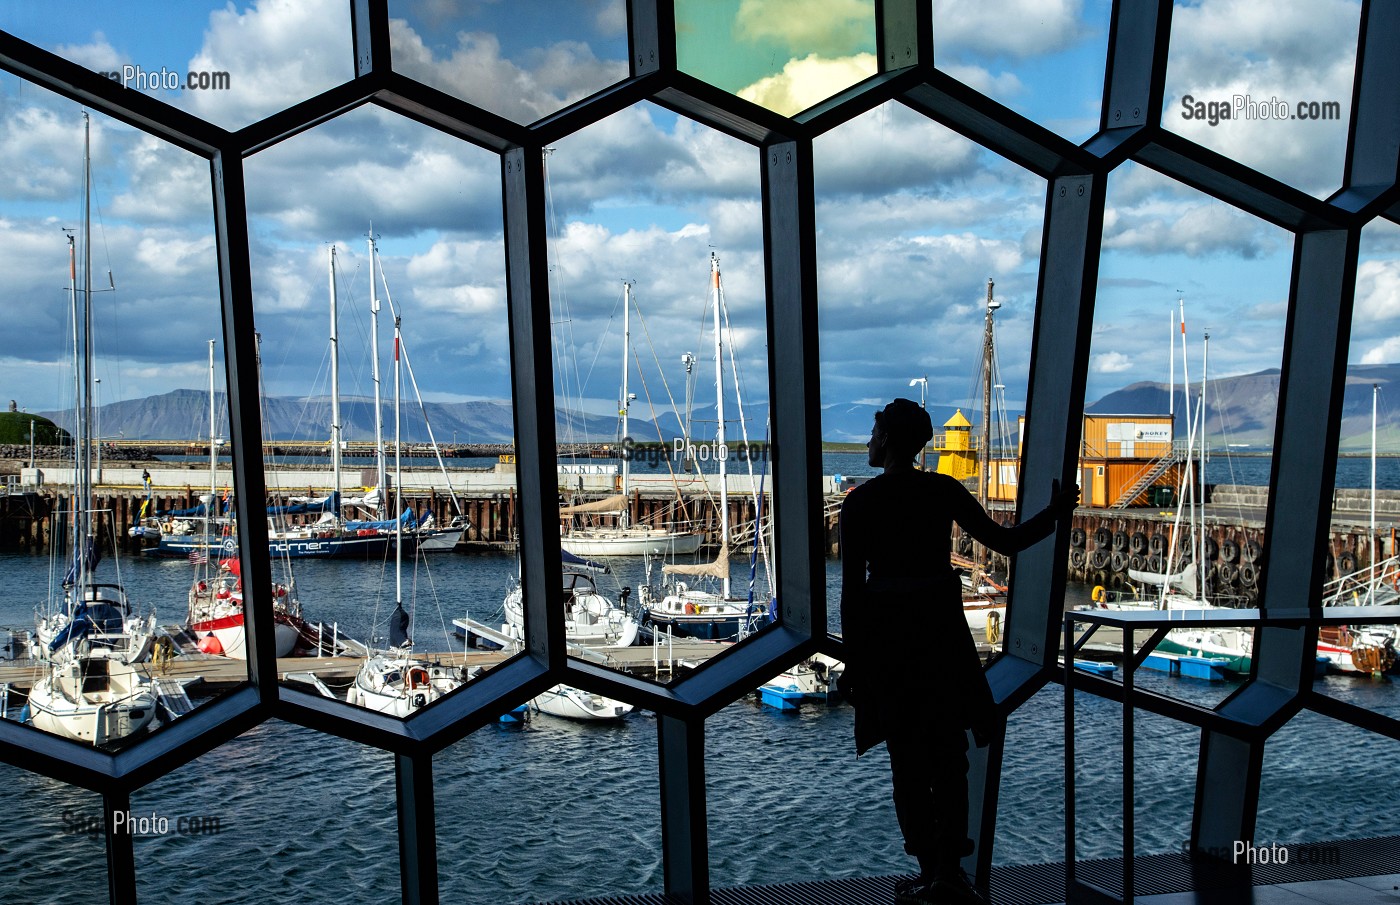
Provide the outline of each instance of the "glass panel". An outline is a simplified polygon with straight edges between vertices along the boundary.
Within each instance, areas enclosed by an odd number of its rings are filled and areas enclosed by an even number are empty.
[[[711,879],[715,887],[770,884],[856,876],[864,877],[911,872],[913,862],[905,854],[890,794],[888,756],[882,744],[857,760],[854,753],[852,708],[805,701],[797,710],[781,711],[761,703],[755,696],[727,706],[706,721],[705,748]],[[820,840],[821,858],[795,857],[812,837]]]
[[[678,68],[718,87],[783,115],[793,115],[831,97],[876,73],[874,0],[843,0],[837,3],[808,0],[681,0],[675,4]]]
[[[1251,841],[1258,851],[1278,845],[1323,843],[1315,848],[1290,852],[1290,863],[1348,864],[1347,841],[1391,835],[1392,825],[1375,802],[1393,800],[1400,791],[1396,770],[1400,757],[1394,742],[1359,728],[1304,710],[1271,736],[1265,747],[1255,838]],[[1393,719],[1400,718],[1392,683],[1367,677],[1331,676],[1318,681],[1316,688],[1321,693]]]
[[[452,621],[469,615],[499,629],[499,620],[490,619],[515,567],[501,552],[517,541],[512,399],[504,283],[499,157],[384,111],[364,107],[259,154],[248,162],[254,271],[254,303],[261,339],[265,467],[275,574],[300,597],[300,619],[285,619],[286,651],[326,654],[289,673],[304,687],[405,716],[462,684],[463,648]],[[467,673],[501,662],[500,650],[472,656]],[[486,553],[478,559],[455,552],[470,549]]]
[[[313,3],[200,2],[165,5],[156,13],[145,15],[89,0],[64,5],[61,13],[28,4],[8,4],[4,29],[14,35],[225,128],[234,130],[354,78],[348,3],[326,0]]]
[[[1208,0],[1174,5],[1162,125],[1202,145],[1318,197],[1328,197],[1339,186],[1343,171],[1361,4],[1341,1],[1320,6],[1273,8]]]
[[[1396,602],[1397,561],[1394,516],[1400,473],[1396,469],[1397,399],[1393,397],[1392,383],[1395,336],[1394,289],[1400,282],[1397,253],[1400,249],[1400,227],[1386,221],[1374,221],[1362,231],[1348,360],[1348,376],[1333,497],[1333,529],[1326,545],[1323,605],[1389,604]],[[1361,625],[1321,627],[1317,653],[1328,660],[1328,671],[1365,674],[1392,667],[1399,638],[1395,626]]]
[[[99,795],[5,764],[0,770],[11,811],[17,815],[0,830],[0,844],[12,869],[3,887],[9,898],[66,905],[105,901],[107,895],[103,799]]]
[[[557,901],[660,893],[664,886],[655,762],[657,743],[654,715],[636,711],[622,721],[577,721],[534,712],[525,724],[487,728],[437,754],[434,759],[440,883],[444,901],[483,905],[500,903]]]
[[[1026,4],[1019,3],[973,4],[941,2],[934,5],[935,56],[938,68],[1011,109],[1078,143],[1095,134],[1099,125],[1111,10],[1108,0],[1090,0],[1086,3]]]
[[[398,72],[516,122],[529,124],[629,76],[626,8],[622,2],[554,0],[524,4],[498,3],[428,3],[395,1],[390,7],[394,68]]]
[[[1126,504],[1120,513],[1081,518],[1076,524],[1071,576],[1130,606],[1161,600],[1164,585],[1147,576],[1172,575],[1171,592],[1219,604],[1245,605],[1255,599],[1276,411],[1292,247],[1291,235],[1134,164],[1119,169],[1110,181],[1086,406],[1081,482],[1085,505],[1102,508]],[[1234,632],[1203,647],[1208,654],[1235,657],[1249,641]],[[1169,641],[1191,639],[1191,633],[1175,633]],[[1238,657],[1231,670],[1245,669]]]
[[[1019,455],[1017,421],[1024,412],[1045,182],[901,105],[886,104],[832,131],[815,142],[821,320],[823,437],[828,443],[829,504],[834,514],[844,491],[881,470],[869,464],[866,447],[875,413],[895,398],[907,398],[928,409],[935,437],[918,459],[923,467],[955,476],[1001,518],[1014,518]],[[969,624],[984,640],[989,618],[997,629],[1005,604],[1005,561],[987,557],[960,540],[953,548],[961,567],[987,574],[967,595]],[[879,143],[889,164],[877,178],[865,163],[864,150]],[[839,617],[839,593],[830,597],[830,629]]]
[[[210,433],[228,439],[227,408],[222,396],[224,360],[211,352],[210,340],[222,336],[208,163],[104,116],[85,117],[67,101],[8,76],[0,80],[12,135],[28,136],[0,147],[5,239],[0,287],[12,298],[30,300],[16,307],[0,342],[0,370],[11,396],[3,440],[25,450],[8,479],[24,504],[4,567],[6,585],[24,591],[8,596],[0,624],[15,631],[10,658],[36,657],[37,671],[14,681],[29,692],[32,724],[87,743],[107,744],[147,732],[173,719],[183,706],[180,680],[202,677],[199,694],[217,693],[247,679],[246,664],[168,662],[197,643],[185,633],[193,569],[188,559],[161,561],[161,536],[170,533],[171,511],[204,506],[211,487],[230,488],[227,459],[216,477],[210,477]],[[222,517],[211,526],[203,508],[182,521],[192,535],[232,533],[232,522]],[[90,216],[84,216],[84,161],[91,161]],[[97,556],[74,556],[91,544]],[[219,384],[211,415],[210,385]],[[171,697],[158,702],[158,683]]]
[[[768,623],[773,581],[766,531],[757,542],[753,526],[768,494],[766,317],[757,158],[755,149],[649,105],[639,105],[562,140],[548,158],[558,440],[572,457],[561,462],[560,489],[571,509],[562,528],[566,552],[610,567],[607,575],[592,578],[605,599],[579,603],[575,589],[567,619],[572,640],[585,645],[625,646],[672,634],[680,640],[659,650],[605,651],[612,665],[652,674],[653,658],[699,661],[723,649],[707,642],[740,638]],[[565,584],[574,589],[587,565],[568,568]]]
[[[230,904],[251,901],[344,902],[349,891],[367,900],[391,901],[400,894],[398,830],[392,755],[272,719],[133,794],[131,812],[139,896],[142,901],[192,901]]]

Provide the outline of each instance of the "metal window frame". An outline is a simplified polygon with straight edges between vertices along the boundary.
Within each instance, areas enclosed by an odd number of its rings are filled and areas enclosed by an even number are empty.
[[[1335,465],[1360,230],[1378,216],[1400,223],[1400,59],[1389,47],[1400,28],[1400,5],[1363,1],[1344,183],[1333,197],[1322,201],[1169,132],[1161,124],[1172,0],[1115,0],[1111,19],[1100,130],[1078,147],[937,69],[934,14],[928,0],[876,0],[878,74],[805,112],[786,118],[731,95],[677,69],[674,0],[628,0],[629,77],[536,123],[516,123],[393,71],[387,0],[349,0],[355,78],[235,132],[219,128],[0,31],[0,68],[209,160],[243,559],[251,587],[249,683],[118,754],[97,751],[0,721],[0,760],[103,794],[108,811],[129,804],[131,792],[273,716],[395,754],[404,902],[437,902],[431,757],[513,705],[563,680],[657,711],[666,891],[693,902],[709,902],[703,746],[704,720],[763,679],[818,649],[840,657],[841,639],[827,635],[819,488],[819,398],[804,391],[819,382],[813,139],[892,99],[1043,177],[1047,186],[1028,403],[1026,458],[1018,505],[1023,512],[1043,504],[1051,479],[1074,480],[1108,175],[1130,159],[1296,234],[1261,609],[1315,606],[1322,583],[1320,548]],[[263,487],[243,158],[370,102],[500,155],[527,628],[527,652],[419,715],[402,722],[278,686],[272,650],[266,527],[253,505]],[[670,687],[656,686],[566,657],[560,611],[548,605],[560,559],[556,508],[541,154],[547,144],[645,99],[755,146],[760,160],[774,442],[788,450],[774,475],[780,623]],[[1252,681],[1212,712],[1137,695],[1140,704],[1203,730],[1192,841],[1208,847],[1222,838],[1246,838],[1253,827],[1265,739],[1303,707],[1395,739],[1394,730],[1314,691],[1306,662],[1316,629],[1266,628]],[[1057,536],[1022,554],[1013,565],[1015,600],[1007,653],[988,672],[1002,719],[1056,676],[1067,538]],[[977,765],[972,778],[978,851],[966,863],[985,879],[990,863],[1003,751],[998,743]],[[136,901],[132,846],[108,833],[109,888],[112,902]],[[1323,442],[1284,426],[1304,417],[1324,424]],[[1325,340],[1323,356],[1306,355],[1301,338]],[[1084,681],[1079,687],[1112,696],[1111,683]]]

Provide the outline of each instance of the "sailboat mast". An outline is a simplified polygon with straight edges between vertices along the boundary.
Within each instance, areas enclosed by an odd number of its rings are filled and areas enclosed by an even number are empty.
[[[630,282],[624,280],[623,354],[622,358],[621,391],[618,414],[620,419],[621,443],[629,437],[629,411],[630,405],[628,377],[630,349]],[[628,520],[630,497],[630,452],[624,451],[621,464],[622,476],[621,488],[623,500],[619,524],[624,529],[629,526]]]
[[[402,564],[403,538],[401,474],[401,428],[400,405],[401,384],[400,379],[400,320],[395,316],[394,335],[394,413],[395,463],[394,497],[395,501],[394,513],[398,516],[395,521],[395,557],[396,603],[401,607],[402,601]]]
[[[984,509],[988,503],[989,471],[991,462],[990,451],[991,423],[991,400],[993,377],[994,343],[994,311],[1001,306],[993,297],[994,281],[989,277],[987,284],[982,368],[983,372],[983,400],[981,448],[979,458],[978,500]]]
[[[333,503],[336,521],[339,522],[339,496],[341,488],[341,423],[339,389],[338,311],[335,272],[335,248],[333,243],[329,248],[329,265],[328,269],[330,312],[331,380],[331,432],[333,483],[334,492]]]
[[[1373,384],[1371,428],[1370,497],[1369,529],[1371,538],[1371,570],[1373,587],[1377,571],[1375,567],[1380,558],[1376,552],[1377,543],[1376,526],[1377,460],[1377,407],[1379,391],[1379,384]]]
[[[82,529],[83,548],[79,554],[80,558],[79,586],[85,586],[91,577],[87,545],[93,541],[93,528],[91,514],[94,504],[93,498],[91,433],[92,415],[92,315],[91,264],[91,185],[90,116],[84,111],[83,206],[83,256],[84,260],[82,362],[80,373],[82,397],[81,438],[79,443],[81,466],[80,504],[76,516]]]
[[[80,558],[83,538],[82,520],[77,517],[84,481],[83,464],[80,453],[83,443],[81,400],[82,400],[81,375],[79,364],[81,310],[79,306],[76,271],[76,252],[75,237],[70,230],[67,235],[69,249],[70,277],[70,311],[74,362],[73,373],[74,456],[75,476],[75,493],[72,499],[74,514],[70,527],[73,555]]]
[[[1199,560],[1201,597],[1204,601],[1206,594],[1206,567],[1205,542],[1206,464],[1207,454],[1206,393],[1209,339],[1209,331],[1204,331],[1203,336],[1203,362],[1201,380],[1201,388],[1197,412],[1200,422],[1201,440],[1200,444],[1199,475],[1201,521],[1200,544],[1200,555]]]
[[[723,347],[721,329],[721,294],[719,261],[716,253],[711,253],[712,274],[712,289],[715,367],[716,413],[717,420],[715,457],[718,461],[720,504],[720,536],[721,555],[728,551],[729,527],[726,460],[724,397],[722,381],[723,375]],[[723,597],[728,598],[730,593],[730,580],[727,571],[722,580]]]
[[[381,402],[381,380],[379,360],[378,319],[380,308],[375,279],[377,256],[377,251],[371,223],[368,239],[371,325],[372,378],[374,390],[374,414],[376,465],[376,487],[379,497],[378,513],[382,518],[387,497],[385,489],[385,474],[386,468],[383,441],[383,422]]]
[[[208,572],[208,561],[213,557],[214,541],[214,506],[217,495],[217,453],[215,395],[215,340],[208,340],[209,399],[210,491],[205,513],[205,550],[206,554],[205,571]]]

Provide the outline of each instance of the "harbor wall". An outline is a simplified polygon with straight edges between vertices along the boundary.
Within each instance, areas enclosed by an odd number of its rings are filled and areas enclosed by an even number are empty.
[[[410,488],[405,481],[403,504],[418,514],[430,513],[439,524],[448,524],[460,511],[471,523],[461,545],[466,549],[514,550],[519,534],[518,496],[512,484],[457,493],[455,503],[452,495],[434,488]],[[0,550],[45,550],[55,539],[64,537],[71,487],[49,483],[0,495]],[[691,490],[678,497],[671,491],[660,493],[634,487],[628,498],[629,522],[659,526],[697,525],[712,537],[719,537],[718,494]],[[127,536],[127,528],[134,524],[146,498],[144,489],[102,486],[97,489],[93,529],[104,551],[114,546],[127,553],[139,552],[141,541]],[[750,543],[757,508],[752,494],[736,492],[732,485],[727,509],[735,543]],[[152,508],[157,511],[195,508],[208,493],[208,485],[158,489],[152,494]],[[616,524],[616,515],[594,515],[592,525]],[[560,504],[572,502],[576,493],[561,491]],[[269,506],[281,501],[275,496],[268,496]],[[325,490],[312,485],[312,493]]]

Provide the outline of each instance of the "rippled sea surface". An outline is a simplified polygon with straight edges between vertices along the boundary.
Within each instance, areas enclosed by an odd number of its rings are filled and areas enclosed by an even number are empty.
[[[142,901],[337,903],[397,899],[400,892],[392,756],[276,720],[264,723],[137,792],[132,815],[165,817],[171,832],[134,841]],[[583,725],[538,716],[523,729],[486,728],[439,754],[434,761],[440,878],[444,901],[499,904],[662,890],[655,716],[637,712],[618,725]],[[888,764],[882,747],[857,760],[851,744],[852,709],[808,703],[795,715],[764,709],[750,697],[724,708],[704,724],[711,875],[716,886],[895,873],[908,870],[888,794]],[[1394,801],[1400,800],[1400,747],[1323,718],[1304,715],[1291,723],[1266,746],[1258,844],[1356,838],[1393,832]],[[101,816],[100,797],[8,766],[1,767],[7,818],[0,822],[0,901],[79,903],[105,899],[103,839],[87,831]],[[1009,727],[995,857],[1000,864],[1063,860],[1063,699],[1059,686],[1049,686],[1016,712]],[[1174,851],[1189,834],[1199,734],[1190,728],[1140,713],[1137,755],[1137,853]],[[1120,711],[1116,705],[1081,694],[1076,708],[1079,857],[1102,857],[1119,853]],[[415,639],[433,649],[446,621],[465,612],[489,622],[517,567],[502,555],[442,555],[416,573]],[[295,569],[306,613],[363,639],[392,607],[392,573],[382,564],[305,561]],[[48,587],[47,557],[0,554],[0,625],[25,627]],[[156,604],[164,622],[177,620],[190,576],[189,564],[122,560],[122,578],[137,601]],[[1319,689],[1360,706],[1400,717],[1400,700],[1391,682],[1332,677]],[[1229,687],[1142,673],[1141,684],[1193,701],[1217,702]],[[620,564],[618,582],[636,586],[644,579],[640,562]],[[828,567],[829,599],[835,604],[840,564]],[[182,826],[217,820],[217,832],[179,832]],[[735,579],[747,582],[747,565],[735,567]]]

